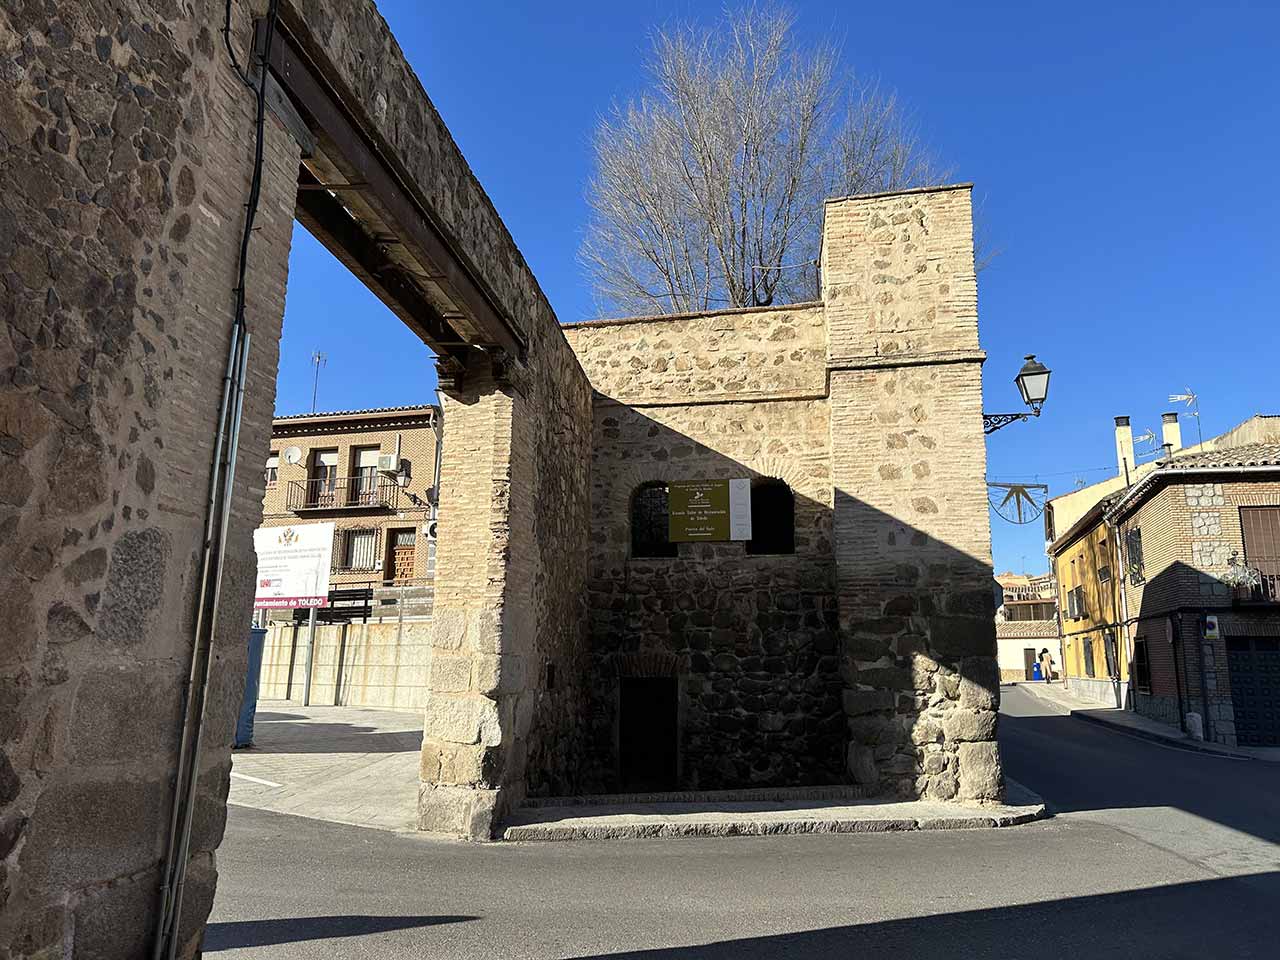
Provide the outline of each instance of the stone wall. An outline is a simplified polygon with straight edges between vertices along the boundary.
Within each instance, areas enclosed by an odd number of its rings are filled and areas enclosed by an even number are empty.
[[[833,586],[828,415],[825,394],[825,330],[820,306],[801,306],[572,325],[565,330],[596,390],[592,463],[591,641],[593,698],[589,712],[592,736],[587,787],[592,790],[618,790],[618,677],[657,656],[679,676],[679,779],[683,790],[843,782],[843,732]],[[748,556],[743,543],[680,544],[676,559],[630,558],[630,497],[646,481],[743,477],[783,478],[795,495],[796,553],[788,556]]]
[[[981,386],[969,188],[956,187],[828,201],[823,246],[823,295],[828,320],[835,555],[849,734],[848,766],[853,781],[913,797],[995,799],[1003,790],[995,733],[998,692],[990,538],[985,486],[985,445],[981,425]]]
[[[5,4],[0,13],[0,265],[0,698],[0,954],[19,956],[140,956],[153,931],[193,629],[196,582],[221,379],[228,350],[236,261],[252,162],[252,98],[232,72],[216,31],[223,4],[198,1],[183,6],[122,0],[114,3]],[[182,931],[183,955],[193,953],[214,892],[214,850],[222,835],[232,727],[242,687],[254,562],[251,535],[261,513],[261,452],[268,444],[299,150],[279,126],[268,124],[263,189],[248,276],[248,317],[253,345],[220,622]],[[236,36],[248,36],[248,12],[236,6]]]
[[[540,793],[576,791],[584,735],[577,714],[586,696],[586,579],[591,428],[589,384],[557,327],[537,325],[527,365],[506,367],[492,377],[474,373],[446,400],[441,512],[418,822],[422,829],[487,839],[528,788]]]

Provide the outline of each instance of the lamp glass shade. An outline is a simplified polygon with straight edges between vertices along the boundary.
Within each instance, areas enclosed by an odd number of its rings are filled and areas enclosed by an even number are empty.
[[[1024,364],[1015,379],[1024,403],[1033,407],[1043,404],[1047,396],[1050,375],[1051,371],[1036,360],[1034,355],[1028,355]]]

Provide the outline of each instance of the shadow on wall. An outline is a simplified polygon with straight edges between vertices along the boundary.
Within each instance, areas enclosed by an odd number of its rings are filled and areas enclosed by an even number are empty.
[[[1244,877],[1208,880],[1009,907],[953,913],[727,941],[695,946],[607,954],[610,960],[790,960],[795,958],[892,957],[896,960],[929,960],[941,956],[965,957],[969,960],[1067,960],[1128,960],[1135,957],[1259,957],[1272,955],[1280,926],[1272,907],[1280,891],[1280,873],[1272,872]],[[591,955],[576,960],[604,960],[605,955]]]
[[[1280,633],[1280,616],[1275,605],[1238,598],[1233,588],[1214,575],[1178,560],[1148,579],[1141,577],[1127,589],[1141,589],[1138,620],[1133,629],[1135,655],[1130,663],[1130,678],[1145,672],[1150,676],[1150,693],[1137,692],[1130,684],[1129,703],[1137,712],[1185,730],[1187,713],[1200,715],[1204,739],[1223,744],[1272,745],[1265,740],[1280,733],[1266,717],[1273,714],[1272,698],[1265,692],[1272,659]],[[1219,615],[1221,639],[1203,640],[1203,615],[1211,613]],[[1231,676],[1233,667],[1258,682],[1241,685],[1242,701],[1234,704]],[[1145,640],[1145,649],[1138,651],[1138,641]]]
[[[590,581],[592,728],[585,791],[616,791],[641,786],[628,780],[628,692],[636,680],[668,676],[678,692],[675,723],[652,717],[650,730],[674,729],[675,781],[665,789],[717,789],[855,782],[868,792],[940,798],[996,796],[1001,782],[995,742],[998,695],[991,566],[840,489],[832,491],[826,400],[639,409],[596,398]],[[679,543],[675,557],[633,557],[632,497],[649,483],[734,478],[781,479],[794,495],[794,553],[752,556],[744,542]],[[940,489],[916,507],[944,514],[949,491]]]

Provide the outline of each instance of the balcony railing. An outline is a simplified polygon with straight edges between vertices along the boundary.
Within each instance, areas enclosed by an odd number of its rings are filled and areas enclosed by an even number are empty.
[[[304,481],[290,481],[287,498],[287,508],[294,511],[346,509],[396,509],[401,488],[395,479],[380,476],[372,477],[366,475],[346,478],[315,478]]]
[[[1280,559],[1273,559],[1267,558],[1254,561],[1254,565],[1260,576],[1260,585],[1252,590],[1254,600],[1275,603],[1280,602]]]

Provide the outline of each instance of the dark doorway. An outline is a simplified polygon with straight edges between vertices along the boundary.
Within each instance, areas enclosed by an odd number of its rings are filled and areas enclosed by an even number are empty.
[[[1227,637],[1226,644],[1237,741],[1241,745],[1269,747],[1280,746],[1280,639],[1272,637]]]
[[[623,792],[673,791],[677,786],[677,680],[673,677],[641,678],[620,678],[619,732],[620,781]]]

